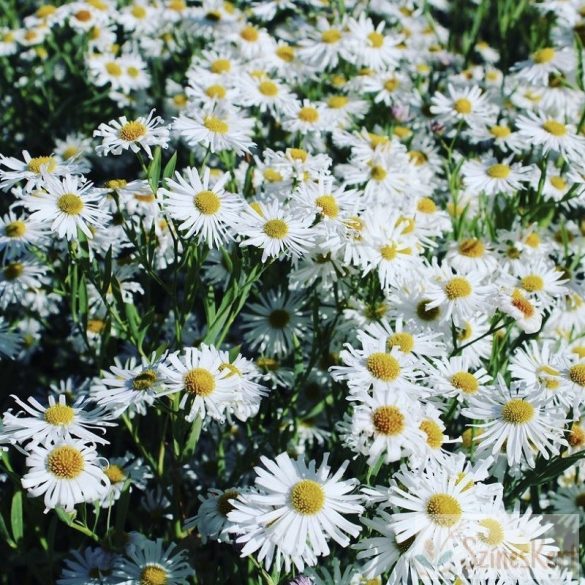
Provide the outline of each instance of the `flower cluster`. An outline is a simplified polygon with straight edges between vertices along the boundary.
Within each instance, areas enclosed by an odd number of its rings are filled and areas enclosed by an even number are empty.
[[[59,5],[26,1],[0,16],[0,71],[11,87],[0,99],[0,364],[8,390],[0,400],[0,528],[16,583],[51,574],[59,585],[169,585],[231,583],[342,585],[455,584],[459,585],[576,584],[583,545],[568,563],[569,542],[585,519],[585,218],[585,144],[584,1],[548,0],[521,3],[432,0],[273,0],[232,3],[214,0],[73,0]],[[542,512],[560,514],[558,522],[544,519]]]

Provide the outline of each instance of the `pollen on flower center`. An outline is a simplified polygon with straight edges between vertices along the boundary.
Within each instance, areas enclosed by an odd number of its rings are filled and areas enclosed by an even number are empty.
[[[433,200],[427,197],[423,197],[418,201],[417,206],[417,211],[422,213],[429,214],[435,213],[437,210],[437,206]]]
[[[339,42],[342,37],[342,33],[336,29],[330,29],[323,32],[321,36],[322,42],[329,44],[333,44]]]
[[[472,289],[471,285],[468,280],[463,277],[456,276],[458,277],[454,277],[447,282],[444,287],[444,291],[446,295],[449,300],[454,300],[460,298],[464,298],[470,296],[472,293]]]
[[[270,314],[268,319],[271,327],[278,329],[282,329],[287,326],[290,320],[290,316],[289,312],[283,309],[274,309]]]
[[[194,368],[186,373],[184,376],[184,386],[187,392],[200,396],[206,397],[211,395],[214,392],[216,385],[215,379],[211,372],[203,368]]]
[[[390,261],[394,260],[398,254],[398,250],[394,244],[388,244],[380,247],[380,253],[383,259]]]
[[[140,574],[140,585],[167,585],[168,581],[168,573],[164,568],[157,565],[146,565],[142,570]]]
[[[543,48],[538,50],[533,53],[532,57],[534,62],[538,64],[545,64],[553,60],[556,54],[555,49],[551,47],[546,47],[548,48]]]
[[[261,82],[258,87],[260,93],[271,98],[279,94],[278,85],[271,81],[267,80]]]
[[[380,182],[384,180],[388,174],[386,170],[382,166],[378,165],[372,165],[370,170],[370,174],[373,180]]]
[[[206,116],[204,119],[204,126],[210,131],[217,134],[225,134],[229,132],[229,127],[227,123],[219,118],[214,116]]]
[[[79,215],[84,208],[84,203],[80,196],[76,194],[72,193],[65,193],[58,198],[57,202],[57,206],[60,211],[68,215]]]
[[[257,29],[251,26],[246,26],[241,30],[240,34],[241,38],[248,42],[255,42],[259,39],[259,34]]]
[[[377,379],[387,382],[395,380],[399,377],[401,369],[398,360],[389,354],[381,352],[376,352],[368,356],[366,364],[369,372]]]
[[[461,518],[462,514],[461,506],[457,499],[449,494],[440,493],[432,495],[427,501],[426,506],[426,512],[434,523],[442,527],[451,527],[457,524]]]
[[[531,302],[527,299],[518,291],[514,291],[512,298],[512,305],[521,311],[524,316],[528,318],[532,317],[535,313],[535,309]]]
[[[505,535],[502,524],[498,520],[491,518],[485,518],[478,523],[484,530],[478,536],[481,541],[491,546],[498,546],[504,541]]]
[[[456,388],[460,390],[466,394],[475,394],[479,388],[479,384],[477,380],[474,375],[465,371],[455,372],[451,378],[451,384]]]
[[[572,382],[580,386],[585,387],[585,364],[576,364],[569,369],[569,377]]]
[[[430,301],[428,299],[424,299],[417,304],[416,311],[417,316],[422,320],[428,322],[436,320],[440,314],[440,308],[438,307],[427,309],[427,305]]]
[[[379,48],[383,46],[384,42],[384,37],[381,33],[374,31],[370,33],[369,33],[367,37],[369,41],[371,46],[375,48]]]
[[[120,483],[126,480],[126,476],[121,467],[115,464],[110,464],[108,468],[104,470],[104,473],[108,478],[112,484]]]
[[[532,274],[528,275],[521,279],[521,285],[523,289],[529,292],[533,292],[542,291],[544,287],[544,280],[538,275]]]
[[[157,375],[155,371],[151,369],[148,369],[136,375],[132,381],[132,388],[137,391],[143,391],[151,388],[157,379]]]
[[[301,160],[299,161],[304,162],[306,161],[308,157],[308,153],[303,149],[297,148],[288,148],[286,152],[293,160]]]
[[[226,94],[226,90],[224,86],[217,84],[213,84],[205,89],[205,93],[209,98],[216,99],[221,99],[225,98]]]
[[[504,138],[508,137],[511,133],[511,131],[509,127],[500,125],[494,125],[489,130],[492,135],[496,138]]]
[[[205,190],[195,195],[193,203],[197,210],[204,215],[212,215],[218,212],[221,206],[221,200],[213,191]]]
[[[12,238],[16,238],[21,237],[25,234],[26,230],[26,223],[20,220],[16,220],[9,223],[4,226],[4,231],[6,236]]]
[[[415,345],[415,341],[413,336],[410,333],[402,331],[404,332],[397,332],[388,337],[386,344],[389,351],[394,347],[398,347],[403,353],[411,353]]]
[[[298,114],[298,118],[303,121],[309,123],[316,123],[319,119],[319,112],[315,108],[308,106],[304,106],[299,110]]]
[[[454,101],[453,106],[456,112],[462,114],[468,114],[472,112],[473,106],[470,100],[466,98],[460,98]]]
[[[528,423],[534,418],[535,410],[532,404],[521,399],[512,399],[503,406],[501,413],[502,418],[505,422],[516,425]]]
[[[40,174],[43,169],[48,173],[52,173],[56,170],[57,166],[57,162],[55,158],[51,156],[43,156],[39,157],[33,158],[29,161],[27,166],[28,170],[36,174]]]
[[[585,429],[578,423],[573,423],[567,439],[570,446],[575,448],[585,445]]]
[[[120,130],[119,135],[121,139],[130,142],[136,141],[146,135],[147,129],[145,125],[139,121],[130,121],[123,125]]]
[[[479,239],[473,238],[464,240],[459,244],[459,251],[461,255],[471,258],[478,258],[483,256],[485,252],[485,246]]]
[[[552,119],[544,122],[542,127],[545,131],[554,136],[560,137],[566,135],[567,131],[566,126],[562,123]]]
[[[511,169],[507,164],[503,164],[499,163],[500,164],[495,164],[489,167],[486,171],[487,175],[492,178],[499,179],[506,179],[510,175]]]
[[[51,406],[45,410],[44,417],[45,421],[52,425],[58,426],[67,426],[73,421],[75,414],[74,409],[69,406],[60,404],[56,404]]]
[[[269,237],[275,239],[284,239],[288,234],[289,230],[288,226],[284,220],[278,219],[271,219],[266,222],[263,227],[264,233]]]
[[[336,95],[338,96],[332,96],[328,99],[327,103],[330,108],[335,109],[340,109],[346,106],[349,102],[349,98],[346,96]]]
[[[293,48],[287,45],[285,45],[277,48],[275,52],[278,57],[282,60],[286,62],[290,62],[294,61],[295,57],[295,53]]]
[[[47,470],[60,479],[73,479],[79,476],[84,469],[84,459],[82,453],[75,448],[67,445],[63,445],[55,448],[49,453],[47,460]]]
[[[426,441],[428,446],[433,449],[438,449],[443,445],[444,436],[441,428],[438,423],[430,419],[424,419],[419,426],[420,430],[426,434]]]
[[[294,510],[300,514],[305,515],[314,515],[321,511],[325,503],[325,493],[322,486],[318,482],[311,480],[305,479],[296,483],[292,488],[290,492],[290,501]]]
[[[321,196],[320,196],[315,200],[315,204],[321,209],[322,214],[332,219],[338,218],[339,212],[339,207],[336,200],[334,196],[330,194],[326,194]]]
[[[210,69],[213,73],[217,74],[228,73],[231,69],[231,62],[227,59],[217,59],[210,65]]]
[[[394,436],[402,433],[405,427],[405,418],[400,409],[394,406],[383,406],[376,408],[372,415],[372,422],[377,432],[387,436]]]
[[[225,517],[234,509],[234,505],[229,501],[237,498],[240,494],[235,490],[227,490],[218,498],[217,503],[217,508],[220,514],[221,514]]]

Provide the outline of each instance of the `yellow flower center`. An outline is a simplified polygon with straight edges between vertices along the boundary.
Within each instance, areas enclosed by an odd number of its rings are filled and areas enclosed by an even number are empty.
[[[549,47],[540,49],[533,53],[532,57],[534,62],[538,64],[544,64],[548,63],[554,59],[556,53],[554,48]]]
[[[258,89],[260,93],[266,96],[271,97],[278,95],[279,91],[277,84],[269,80],[265,80],[259,84]]]
[[[319,112],[315,108],[308,106],[304,106],[306,107],[302,107],[298,113],[298,118],[303,121],[311,124],[316,123],[319,119]]]
[[[466,394],[475,394],[479,388],[479,384],[477,380],[474,375],[468,372],[464,371],[460,371],[455,373],[450,380],[452,385]]]
[[[202,368],[196,368],[188,371],[184,376],[184,384],[186,391],[197,396],[208,397],[214,392],[216,385],[215,379],[213,375],[209,370]]]
[[[227,134],[229,130],[229,127],[227,123],[219,118],[214,116],[206,116],[204,119],[204,126],[210,131],[217,134]]]
[[[241,376],[242,374],[239,368],[235,365],[228,362],[223,362],[219,367],[219,369],[222,373],[225,370],[229,371],[226,377],[238,376]]]
[[[56,404],[50,407],[45,410],[44,417],[45,421],[54,426],[67,426],[73,421],[75,414],[74,409],[69,406],[60,404]]]
[[[216,60],[211,63],[210,68],[211,72],[218,74],[226,73],[231,71],[231,60],[221,58]]]
[[[57,166],[57,162],[55,158],[51,156],[44,156],[32,158],[29,162],[27,166],[28,170],[36,174],[40,174],[42,170],[48,173],[52,173],[56,170]]]
[[[567,186],[567,182],[560,176],[554,176],[550,177],[550,182],[552,186],[556,189],[560,191],[565,190]]]
[[[335,96],[331,96],[328,100],[328,106],[333,109],[341,109],[345,107],[349,102],[349,98],[346,96],[339,95]]]
[[[521,292],[517,290],[515,290],[512,295],[512,305],[516,308],[521,311],[524,316],[528,318],[532,317],[535,313],[535,308],[529,300],[523,296]]]
[[[567,127],[562,123],[552,119],[544,122],[542,128],[551,135],[559,137],[567,135]]]
[[[14,238],[22,237],[25,233],[27,228],[25,222],[19,220],[15,220],[5,225],[4,228],[5,234],[7,237]]]
[[[542,291],[544,288],[544,281],[542,277],[538,275],[534,274],[530,274],[521,279],[521,285],[523,289],[529,292],[533,292]]]
[[[290,501],[291,505],[295,511],[302,515],[315,515],[323,509],[325,502],[325,493],[322,486],[318,482],[311,480],[305,479],[295,483],[290,492]]]
[[[290,316],[289,312],[283,309],[274,309],[270,314],[268,319],[270,324],[272,328],[278,329],[282,329],[286,327],[290,320]]]
[[[397,247],[393,244],[388,244],[380,247],[380,253],[383,259],[390,261],[394,260],[398,256],[398,251]]]
[[[11,262],[5,266],[3,270],[3,274],[5,279],[11,281],[19,278],[24,271],[24,264],[20,262]]]
[[[42,6],[36,11],[35,15],[39,18],[45,18],[55,13],[57,9],[56,7],[50,4],[49,4]]]
[[[131,14],[137,19],[143,19],[146,17],[147,13],[146,9],[142,6],[138,5],[133,5],[131,10]]]
[[[214,99],[221,99],[225,98],[226,94],[226,90],[224,86],[217,84],[213,84],[206,88],[205,93],[209,98]]]
[[[402,331],[404,332],[397,332],[388,337],[386,344],[387,347],[390,351],[393,347],[397,347],[404,353],[411,353],[415,345],[415,341],[413,336],[410,333]]]
[[[147,129],[145,125],[139,121],[131,121],[124,124],[120,130],[119,135],[122,140],[130,142],[136,141],[146,135]]]
[[[391,93],[395,91],[400,85],[400,83],[398,79],[394,77],[390,77],[392,78],[387,79],[384,84],[384,89],[389,92]]]
[[[289,230],[288,226],[284,220],[278,219],[271,219],[266,222],[263,227],[263,232],[269,237],[274,239],[278,239],[283,240],[288,234]]]
[[[72,193],[65,193],[58,198],[57,202],[57,206],[60,211],[68,215],[79,215],[84,208],[84,203],[80,196],[76,194]]]
[[[518,425],[528,423],[534,418],[535,412],[533,405],[521,399],[512,399],[505,404],[502,408],[501,415],[504,421],[510,424]]]
[[[585,429],[578,423],[573,423],[570,432],[568,436],[568,441],[571,447],[576,448],[585,445]]]
[[[471,258],[478,258],[483,256],[485,252],[485,247],[483,243],[477,239],[473,238],[471,239],[463,240],[459,245],[459,251],[461,255]]]
[[[426,511],[432,522],[441,527],[451,527],[455,525],[460,521],[462,514],[462,509],[460,504],[456,498],[448,494],[442,493],[432,495],[427,501],[426,506]]]
[[[77,11],[74,15],[77,20],[81,22],[87,22],[91,20],[92,16],[91,12],[87,10],[82,9],[82,10]]]
[[[426,439],[427,445],[432,449],[438,449],[443,445],[444,436],[441,428],[438,423],[431,419],[424,419],[420,424],[419,429],[425,433],[427,438]]]
[[[148,369],[136,375],[132,381],[132,388],[137,391],[144,391],[149,389],[153,386],[157,379],[157,375],[155,371],[151,369]]]
[[[270,168],[266,168],[263,172],[263,176],[266,181],[271,183],[283,181],[283,176],[281,173],[274,169]]]
[[[437,210],[437,206],[433,200],[427,197],[423,197],[418,201],[417,206],[417,211],[422,213],[429,214],[435,213]]]
[[[294,61],[295,57],[295,53],[293,48],[287,45],[279,46],[276,50],[276,55],[282,60],[288,63]]]
[[[173,102],[177,107],[181,108],[186,106],[188,102],[188,97],[184,94],[178,94],[173,97]]]
[[[401,139],[405,139],[412,135],[412,131],[410,128],[402,126],[395,126],[393,129],[393,133]]]
[[[449,300],[454,300],[459,298],[463,298],[467,297],[471,295],[473,291],[471,285],[468,280],[463,277],[457,276],[451,279],[446,283],[444,287],[444,291],[446,295]]]
[[[293,160],[301,160],[299,161],[304,162],[306,161],[308,157],[308,153],[304,150],[299,148],[288,148],[286,152]]]
[[[576,364],[569,369],[569,377],[572,382],[582,387],[585,387],[585,364]]]
[[[370,174],[373,180],[380,182],[384,180],[388,174],[386,170],[381,166],[375,164],[371,166]]]
[[[98,334],[102,332],[105,328],[105,323],[103,320],[99,319],[89,319],[87,325],[87,330],[92,333]]]
[[[121,467],[112,463],[108,468],[104,470],[104,473],[108,478],[112,484],[120,483],[125,481],[126,477]]]
[[[225,517],[234,509],[234,505],[229,501],[236,499],[240,494],[235,490],[227,490],[218,498],[217,503],[217,508],[220,514],[221,514]]]
[[[500,125],[494,125],[489,130],[492,135],[496,138],[504,138],[508,137],[511,133],[511,131],[509,127]]]
[[[509,176],[511,171],[510,167],[506,164],[494,164],[487,169],[486,172],[489,177],[497,179],[505,179]]]
[[[479,525],[485,529],[478,535],[480,540],[486,544],[494,547],[499,545],[504,541],[505,535],[504,530],[502,525],[497,519],[487,518],[480,521]]]
[[[438,307],[427,309],[426,306],[430,301],[427,299],[421,301],[417,304],[416,311],[417,316],[422,320],[428,322],[434,321],[439,317],[440,313],[440,308]]]
[[[401,370],[398,360],[389,354],[381,352],[376,352],[367,357],[366,366],[368,370],[374,378],[387,382],[394,381],[399,377]]]
[[[119,77],[121,76],[123,72],[121,66],[117,63],[112,61],[107,63],[106,62],[105,68],[108,74],[114,77]]]
[[[325,216],[333,219],[337,218],[339,214],[339,207],[336,200],[334,196],[330,194],[326,194],[318,197],[315,201],[315,204],[321,209],[321,213]]]
[[[117,190],[122,189],[127,186],[127,181],[123,179],[113,179],[106,182],[105,185],[108,189]]]
[[[381,33],[374,31],[370,33],[369,33],[367,37],[369,41],[371,46],[374,48],[379,48],[383,46],[384,42],[384,37]]]
[[[193,201],[196,208],[202,215],[213,215],[217,213],[221,207],[221,200],[213,191],[205,190],[196,194]]]
[[[401,434],[405,427],[405,418],[400,409],[394,406],[383,406],[376,408],[372,415],[372,422],[377,432],[386,436],[393,436]]]
[[[168,581],[168,575],[167,571],[163,568],[157,565],[148,565],[143,568],[140,574],[140,585],[167,585]]]
[[[416,166],[422,166],[428,162],[428,157],[424,152],[416,150],[408,151],[409,160]]]
[[[259,33],[257,29],[252,26],[246,26],[241,30],[240,35],[242,39],[248,42],[256,42],[259,37]]]
[[[334,44],[340,41],[342,37],[342,32],[337,29],[331,29],[324,31],[321,35],[321,39],[323,43],[330,44]]]
[[[462,114],[468,114],[472,112],[473,106],[470,100],[466,98],[460,98],[454,101],[454,108],[457,113]]]
[[[47,470],[59,479],[73,479],[79,476],[84,469],[85,463],[82,453],[77,449],[68,445],[65,445],[54,448],[49,454],[47,460]]]

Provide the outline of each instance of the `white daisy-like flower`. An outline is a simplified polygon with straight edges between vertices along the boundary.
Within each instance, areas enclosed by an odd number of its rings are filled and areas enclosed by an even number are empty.
[[[464,274],[472,272],[487,276],[494,273],[498,266],[498,258],[494,255],[489,242],[483,238],[475,237],[465,238],[457,242],[453,242],[450,246],[446,256],[446,261],[458,272]]]
[[[69,440],[47,445],[32,444],[26,460],[27,471],[22,478],[22,485],[33,498],[44,494],[45,512],[58,506],[62,507],[69,512],[73,511],[76,504],[84,502],[89,503],[98,501],[106,494],[109,487],[109,480],[104,473],[94,446],[79,440]]]
[[[468,418],[485,421],[472,425],[481,430],[481,439],[477,446],[479,454],[488,452],[494,455],[504,451],[509,465],[517,465],[524,461],[534,468],[536,452],[546,459],[553,455],[558,455],[561,447],[567,444],[563,436],[564,415],[547,404],[547,396],[528,388],[523,388],[517,385],[508,388],[503,379],[499,376],[495,387],[468,399],[468,407],[462,410],[462,415]]]
[[[542,316],[538,302],[529,298],[521,289],[517,288],[510,289],[505,288],[499,292],[497,299],[497,305],[500,311],[507,315],[513,317],[519,327],[526,333],[535,333],[540,330],[542,323]]]
[[[187,560],[187,551],[178,549],[176,543],[170,543],[167,547],[160,538],[152,542],[142,536],[138,541],[130,544],[126,549],[125,556],[117,561],[113,574],[118,585],[187,585],[194,573]]]
[[[297,132],[304,134],[311,132],[324,132],[331,129],[331,117],[325,105],[320,102],[312,102],[305,98],[302,103],[294,102],[288,107],[288,111],[283,121],[283,128],[292,133]]]
[[[327,19],[323,17],[319,17],[314,29],[307,30],[305,37],[300,42],[299,57],[310,65],[323,70],[336,66],[340,57],[344,58],[349,55],[348,36],[346,23],[342,22],[334,24],[329,23]]]
[[[208,492],[206,497],[198,496],[201,503],[196,515],[190,518],[185,521],[185,530],[196,529],[201,536],[203,542],[212,539],[221,542],[229,540],[229,531],[233,528],[234,524],[228,519],[228,514],[234,509],[233,500],[239,496],[239,491],[235,489],[221,490],[212,487]]]
[[[29,292],[36,294],[43,284],[47,284],[46,266],[41,265],[31,253],[16,260],[9,261],[0,267],[0,307],[5,308],[11,304],[21,303],[25,294]]]
[[[200,146],[214,153],[229,150],[233,151],[237,154],[248,153],[254,144],[251,138],[253,120],[242,116],[236,111],[224,109],[211,112],[190,111],[187,115],[181,115],[173,121],[173,129],[191,146]]]
[[[191,422],[198,416],[204,419],[208,416],[216,420],[223,420],[225,411],[229,404],[234,401],[237,390],[237,379],[230,375],[229,370],[221,367],[223,362],[219,353],[214,347],[202,344],[199,348],[186,347],[181,354],[175,353],[169,355],[165,364],[161,365],[160,370],[169,389],[183,392],[180,402],[180,408],[184,410],[191,398],[193,399],[188,407],[187,421]]]
[[[43,184],[45,192],[38,194],[31,194],[25,199],[26,207],[32,211],[31,220],[41,222],[51,222],[51,230],[57,233],[60,238],[64,237],[68,240],[77,239],[78,229],[89,238],[93,238],[92,228],[104,228],[109,215],[102,207],[104,202],[104,190],[94,188],[93,183],[87,182],[83,177],[68,175],[61,179],[45,174]]]
[[[363,12],[358,19],[351,18],[348,22],[349,34],[349,45],[356,65],[373,69],[379,71],[396,67],[403,52],[397,46],[403,39],[396,34],[390,35],[384,35],[385,21],[381,20],[376,27],[371,19]]]
[[[276,548],[292,559],[301,571],[304,566],[303,559],[309,558],[313,566],[319,556],[327,556],[330,552],[327,540],[332,539],[344,548],[350,543],[349,536],[357,536],[361,528],[343,517],[348,514],[362,513],[361,494],[351,494],[358,482],[353,479],[345,480],[341,479],[347,467],[346,461],[334,474],[327,463],[328,454],[324,455],[323,461],[317,469],[314,460],[307,465],[303,459],[292,460],[287,453],[281,453],[274,461],[262,456],[261,460],[265,468],[257,467],[255,485],[258,491],[243,493],[231,502],[234,508],[227,516],[234,525],[234,531],[239,534],[236,542],[243,543],[242,556],[247,556],[258,551],[258,559],[270,568]]]
[[[57,397],[53,395],[48,396],[48,403],[45,407],[33,397],[29,397],[26,403],[16,396],[12,396],[21,409],[15,415],[9,410],[4,413],[2,435],[9,441],[23,445],[29,442],[47,444],[77,439],[94,443],[106,444],[110,443],[102,436],[108,426],[116,426],[109,421],[113,417],[103,408],[88,408],[88,398],[81,396],[69,407],[65,394],[61,394]],[[92,430],[102,431],[101,435],[97,434]]]
[[[64,566],[62,570],[61,575],[56,581],[57,585],[109,585],[107,579],[111,574],[115,557],[112,553],[99,547],[89,547],[82,550],[73,550],[70,552],[71,558],[64,559]]]
[[[130,149],[133,153],[138,153],[143,149],[149,158],[153,158],[151,147],[156,146],[167,148],[170,136],[167,126],[162,126],[164,120],[159,116],[154,116],[154,108],[146,117],[142,116],[130,121],[124,115],[116,120],[112,120],[108,123],[102,123],[94,132],[93,137],[102,138],[102,143],[96,147],[97,154],[101,156],[107,156],[110,152],[115,155],[119,155],[126,150]]]
[[[559,73],[564,74],[569,73],[575,68],[575,55],[572,48],[566,47],[560,49],[550,46],[536,50],[529,58],[514,65],[512,69],[515,70],[518,78],[532,85],[548,85],[550,75]]]
[[[490,114],[490,105],[486,96],[479,87],[475,86],[459,89],[449,83],[448,90],[448,96],[438,92],[432,97],[430,110],[432,114],[438,116],[440,120],[447,123],[454,124],[463,121],[469,124],[480,124],[486,121]]]
[[[472,365],[469,359],[463,356],[457,356],[453,357],[433,360],[432,364],[428,367],[429,377],[428,384],[430,393],[437,396],[450,397],[456,396],[459,400],[463,400],[478,393],[484,388],[490,385],[492,379],[484,368],[475,369]]]
[[[158,190],[165,197],[164,205],[171,217],[182,222],[178,228],[185,232],[186,238],[196,235],[206,242],[209,247],[219,247],[233,237],[229,231],[237,224],[242,203],[237,195],[225,191],[224,186],[229,178],[227,172],[211,186],[210,181],[210,170],[207,166],[201,178],[195,167],[185,168],[182,174],[177,172],[175,176],[176,180],[167,179],[165,188]]]
[[[239,231],[244,239],[240,242],[240,246],[254,246],[262,249],[262,262],[266,262],[268,258],[279,256],[282,252],[297,257],[302,256],[309,248],[313,241],[314,236],[310,228],[313,219],[305,214],[301,215],[299,210],[285,206],[276,200],[263,205],[251,206],[245,210],[239,226]]]
[[[472,160],[465,161],[462,166],[461,171],[464,181],[466,190],[472,194],[494,196],[501,192],[510,195],[523,188],[523,183],[527,183],[531,180],[534,173],[534,168],[529,166],[524,166],[518,163],[507,164],[510,161],[499,162],[495,159],[491,158],[480,162]]]
[[[99,503],[101,507],[108,508],[112,506],[120,497],[123,491],[127,488],[131,491],[135,487],[142,490],[146,488],[147,481],[153,477],[148,467],[144,464],[143,460],[128,452],[122,457],[110,458],[108,466],[103,470],[110,482],[110,486],[108,492]]]
[[[543,154],[547,156],[548,152],[559,153],[570,161],[580,162],[585,152],[585,138],[577,134],[574,125],[568,124],[561,120],[542,113],[537,114],[529,111],[516,120],[520,138],[532,145],[541,146]]]

